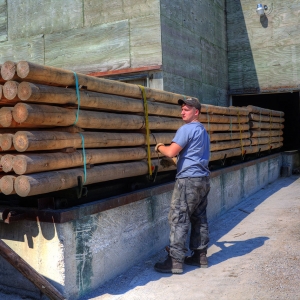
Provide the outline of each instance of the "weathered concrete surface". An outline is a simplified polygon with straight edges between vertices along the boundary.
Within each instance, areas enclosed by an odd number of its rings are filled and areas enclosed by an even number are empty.
[[[300,244],[300,176],[294,176],[280,179],[262,189],[217,219],[210,223],[211,239],[208,253],[209,259],[209,269],[201,269],[185,265],[185,272],[181,275],[160,274],[154,271],[153,266],[157,259],[163,259],[166,254],[163,250],[159,253],[133,268],[82,299],[107,300],[120,299],[124,300],[177,299],[191,300],[198,299],[224,300],[279,299],[283,300],[300,299],[300,256],[299,252]]]
[[[228,99],[227,95],[228,81],[227,48],[226,30],[225,1],[201,0],[203,1],[160,0],[161,27],[162,47],[162,56],[164,76],[163,80],[164,86],[164,90],[192,96],[199,98],[204,103],[208,103],[213,105],[228,106]]]
[[[60,224],[24,221],[9,225],[0,223],[0,233],[3,240],[40,273],[44,276],[69,299],[76,299],[130,268],[136,263],[144,260],[158,251],[168,243],[169,229],[167,219],[172,191],[172,186],[169,191],[156,195],[154,191],[150,193],[154,196],[113,209],[86,216],[80,219]],[[279,177],[282,160],[281,154],[275,154],[268,157],[223,169],[212,173],[211,191],[209,195],[208,216],[209,220],[216,218],[258,190]],[[12,291],[38,299],[39,295],[37,289],[0,258],[0,288]],[[15,280],[11,281],[12,276]]]

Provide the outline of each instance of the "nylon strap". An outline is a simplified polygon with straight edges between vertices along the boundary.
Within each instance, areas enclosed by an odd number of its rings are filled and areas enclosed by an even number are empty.
[[[73,125],[76,125],[77,121],[78,123],[80,108],[80,94],[79,89],[78,78],[76,72],[72,72],[74,73],[76,88],[76,93],[77,97],[78,105],[76,116],[76,119]]]
[[[147,152],[148,167],[149,175],[152,176],[152,165],[151,161],[150,142],[150,134],[149,125],[148,112],[147,97],[146,99],[145,87],[141,85],[138,85],[141,91],[144,104],[144,114],[145,120],[146,134]]]
[[[82,149],[83,155],[84,171],[84,183],[86,183],[87,172],[86,169],[86,159],[85,144],[84,137],[80,132],[80,134],[82,141]]]

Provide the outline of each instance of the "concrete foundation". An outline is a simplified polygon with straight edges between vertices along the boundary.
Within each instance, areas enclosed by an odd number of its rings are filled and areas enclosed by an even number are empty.
[[[8,225],[1,222],[0,227],[1,238],[34,268],[51,282],[55,287],[69,299],[76,299],[126,270],[134,264],[145,259],[168,244],[169,227],[167,221],[169,207],[173,186],[173,182],[164,185],[141,191],[132,194],[93,203],[59,212],[50,211],[46,212],[55,219],[58,212],[61,216],[60,223],[33,221],[21,221]],[[211,177],[211,191],[209,195],[208,218],[212,220],[240,202],[245,198],[277,179],[280,175],[283,158],[281,154],[275,154],[269,156],[212,172]],[[12,291],[37,299],[43,298],[35,287],[4,260],[0,258],[0,288],[7,291]],[[108,210],[110,204],[112,208],[117,204],[122,205]],[[128,204],[129,198],[134,200]]]

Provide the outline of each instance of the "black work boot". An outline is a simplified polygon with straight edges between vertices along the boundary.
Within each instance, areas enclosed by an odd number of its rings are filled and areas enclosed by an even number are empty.
[[[169,273],[178,274],[183,273],[183,263],[176,261],[175,259],[168,255],[166,260],[165,261],[161,263],[159,262],[154,265],[154,269],[159,272],[164,273]]]
[[[206,255],[206,251],[202,251],[196,250],[192,252],[192,256],[185,257],[184,263],[188,265],[199,266],[197,267],[203,268],[207,268],[208,266],[208,261]]]

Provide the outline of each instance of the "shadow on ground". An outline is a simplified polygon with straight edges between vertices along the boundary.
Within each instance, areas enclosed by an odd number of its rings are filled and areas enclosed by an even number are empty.
[[[219,217],[209,222],[210,234],[210,246],[214,245],[221,250],[212,254],[209,258],[209,266],[213,266],[230,259],[245,255],[262,246],[269,238],[265,236],[258,237],[242,241],[240,237],[240,241],[219,241],[223,236],[229,232],[248,216],[252,213],[254,213],[256,208],[268,198],[283,188],[286,188],[299,178],[298,175],[278,180],[274,183],[268,185],[264,188],[251,196],[245,199],[240,203]],[[159,260],[165,259],[167,252],[163,250],[144,261],[136,265],[123,274],[101,286],[97,290],[79,299],[85,300],[104,296],[105,300],[111,298],[117,299],[118,295],[122,295],[139,286],[143,286],[152,281],[157,281],[163,278],[172,276],[172,274],[163,274],[154,271],[153,266]],[[183,273],[185,274],[192,271],[196,268],[187,265]],[[241,237],[244,234],[240,233]]]

